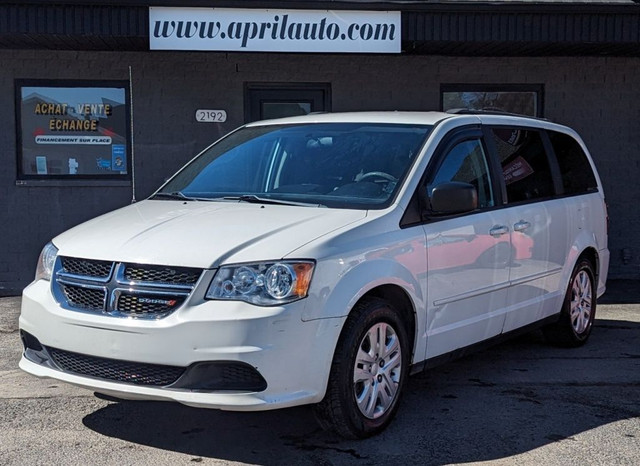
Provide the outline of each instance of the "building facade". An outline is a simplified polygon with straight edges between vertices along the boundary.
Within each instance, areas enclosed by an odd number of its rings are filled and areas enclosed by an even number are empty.
[[[237,126],[256,119],[316,111],[399,110],[434,110],[465,106],[529,113],[571,126],[582,135],[598,167],[609,206],[610,278],[640,278],[640,142],[640,6],[631,1],[575,2],[534,1],[512,2],[440,2],[280,1],[276,2],[164,1],[120,1],[20,2],[0,2],[0,142],[0,156],[4,169],[0,171],[0,295],[16,294],[32,279],[40,248],[55,235],[83,221],[149,196],[163,181],[205,147]],[[196,50],[193,45],[157,45],[165,27],[176,29],[186,7],[223,9],[232,16],[218,28],[216,19],[198,21],[199,30],[181,30],[182,36],[234,35],[232,45],[215,45],[216,50]],[[325,35],[336,35],[332,50],[315,50],[313,40],[303,41],[304,24],[323,26]],[[375,42],[376,35],[395,39],[388,44],[373,43],[373,50],[365,50],[367,38]],[[264,24],[263,38],[283,41],[273,44],[260,43],[260,26]],[[254,11],[267,20],[247,20]],[[154,8],[174,19],[154,16]],[[376,13],[389,13],[378,23]],[[312,39],[314,32],[308,25],[306,35]],[[205,10],[194,10],[200,19]]]

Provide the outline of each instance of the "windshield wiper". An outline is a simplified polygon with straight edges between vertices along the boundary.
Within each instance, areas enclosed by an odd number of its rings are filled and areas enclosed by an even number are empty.
[[[163,198],[172,199],[184,200],[195,201],[202,200],[202,199],[190,197],[186,195],[179,191],[175,191],[177,192],[160,192],[155,194],[151,199],[159,198],[159,197]]]
[[[241,202],[256,203],[264,204],[285,205],[293,206],[314,207],[325,207],[321,204],[306,203],[300,202],[290,201],[278,199],[260,197],[252,194],[246,194],[248,195],[234,196],[226,196],[222,198],[225,200],[237,200]]]

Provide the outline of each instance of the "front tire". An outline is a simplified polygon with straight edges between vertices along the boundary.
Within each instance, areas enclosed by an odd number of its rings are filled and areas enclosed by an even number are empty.
[[[379,433],[391,422],[399,406],[399,401],[409,370],[409,340],[406,333],[405,324],[391,304],[384,300],[376,298],[367,298],[360,302],[353,310],[346,323],[338,343],[332,364],[327,391],[324,398],[315,408],[316,417],[323,428],[334,431],[346,438],[365,438]]]
[[[595,317],[597,292],[593,267],[590,261],[583,259],[576,264],[572,274],[561,312],[561,316],[557,322],[542,329],[548,342],[559,346],[570,347],[578,347],[585,343],[590,335]]]

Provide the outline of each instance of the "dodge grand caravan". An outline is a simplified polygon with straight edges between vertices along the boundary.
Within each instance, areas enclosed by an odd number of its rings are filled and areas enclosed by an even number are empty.
[[[510,115],[382,112],[310,115],[248,124],[214,143],[185,166],[148,199],[86,222],[54,238],[41,252],[35,280],[24,290],[20,323],[24,351],[19,367],[36,376],[51,377],[120,399],[173,400],[190,406],[247,411],[311,404],[321,425],[349,438],[369,436],[381,431],[394,417],[408,375],[484,342],[539,326],[552,344],[575,347],[586,342],[593,327],[597,297],[604,292],[609,260],[606,207],[601,183],[584,143],[572,129],[545,121]]]

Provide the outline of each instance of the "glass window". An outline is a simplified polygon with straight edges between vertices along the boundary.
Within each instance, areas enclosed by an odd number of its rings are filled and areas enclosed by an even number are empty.
[[[542,85],[499,85],[477,84],[446,84],[441,86],[441,101],[443,111],[455,109],[462,109],[492,111],[505,112],[538,117],[542,116]]]
[[[261,116],[264,119],[273,119],[299,115],[306,115],[312,111],[312,106],[311,102],[261,102],[262,109]]]
[[[508,202],[512,203],[550,197],[555,194],[552,176],[547,156],[540,133],[536,131],[509,127],[492,128],[492,130],[506,186]]]
[[[548,132],[560,168],[564,191],[565,194],[578,194],[587,192],[597,190],[597,183],[591,167],[586,155],[577,141],[569,135],[553,131]]]
[[[280,118],[317,112],[331,111],[331,86],[327,83],[261,83],[245,83],[245,121],[249,122],[268,119]]]
[[[50,179],[97,178],[130,179],[130,152],[128,92],[128,85],[126,81],[89,82],[85,81],[64,81],[16,80],[18,135],[18,179]]]
[[[435,175],[427,187],[429,194],[433,188],[442,183],[452,181],[457,181],[471,184],[476,188],[478,195],[478,208],[484,208],[494,206],[494,197],[491,184],[487,159],[480,140],[478,139],[472,139],[457,144],[448,152],[437,171]]]
[[[341,208],[380,208],[389,204],[398,190],[430,130],[431,126],[417,125],[350,123],[318,123],[298,125],[276,125],[245,127],[231,134],[205,151],[164,186],[158,198],[168,198],[172,193],[207,200],[226,201],[249,196],[256,196],[274,201],[317,204]]]

